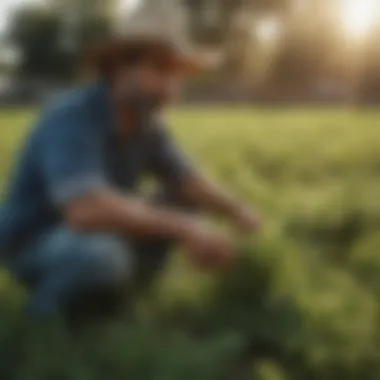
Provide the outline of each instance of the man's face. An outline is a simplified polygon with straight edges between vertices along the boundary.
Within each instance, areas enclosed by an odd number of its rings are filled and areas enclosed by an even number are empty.
[[[167,105],[178,97],[182,82],[182,77],[178,71],[156,65],[146,63],[134,68],[125,67],[120,69],[115,82],[116,89],[116,93],[119,99],[127,105],[133,107],[138,111],[156,111]]]

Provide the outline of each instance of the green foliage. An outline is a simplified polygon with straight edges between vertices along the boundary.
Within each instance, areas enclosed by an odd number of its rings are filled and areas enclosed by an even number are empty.
[[[37,8],[21,8],[14,16],[9,33],[10,39],[21,52],[22,61],[19,70],[19,74],[25,77],[40,77],[45,75],[45,78],[52,78],[59,72],[64,78],[73,66],[72,58],[60,49],[61,27],[60,16],[57,14],[43,11]]]
[[[174,256],[153,299],[134,315],[101,329],[89,329],[79,336],[67,335],[58,322],[51,325],[35,326],[23,319],[19,309],[22,296],[5,278],[0,289],[2,296],[0,370],[1,378],[23,380],[59,378],[64,380],[143,379],[178,379],[333,380],[378,380],[380,376],[380,281],[379,247],[380,225],[380,182],[378,178],[380,163],[380,137],[377,112],[344,110],[267,111],[211,109],[179,109],[170,115],[177,138],[206,170],[242,198],[255,205],[264,217],[264,229],[259,235],[240,242],[240,256],[235,266],[222,273],[202,274],[187,264],[181,254]],[[0,143],[2,178],[9,170],[11,152],[25,133],[23,125],[31,115],[4,113],[2,119],[10,128],[3,128]]]
[[[8,37],[12,43],[21,53],[21,61],[17,72],[22,78],[43,79],[52,83],[66,81],[75,78],[84,45],[108,34],[109,24],[106,15],[97,15],[90,12],[82,15],[77,15],[79,22],[75,30],[72,25],[68,30],[67,21],[63,15],[55,11],[34,6],[20,8],[11,21]]]

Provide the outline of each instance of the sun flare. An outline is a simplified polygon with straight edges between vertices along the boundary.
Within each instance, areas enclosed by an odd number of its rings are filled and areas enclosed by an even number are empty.
[[[360,37],[366,34],[370,29],[374,23],[377,11],[377,0],[342,0],[342,11],[341,16],[343,25],[345,29],[351,36],[356,37]]]

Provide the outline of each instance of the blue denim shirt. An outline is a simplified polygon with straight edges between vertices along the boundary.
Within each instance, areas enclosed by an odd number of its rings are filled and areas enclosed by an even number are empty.
[[[110,186],[126,191],[134,192],[143,173],[151,172],[160,180],[173,185],[187,176],[191,168],[183,153],[175,145],[165,128],[154,120],[147,119],[141,127],[126,140],[121,139],[114,123],[106,87],[102,84],[94,84],[64,95],[45,109],[27,138],[25,144],[18,157],[8,189],[8,194],[0,210],[0,252],[36,236],[46,229],[62,223],[60,209],[74,198],[96,190],[101,187]]]

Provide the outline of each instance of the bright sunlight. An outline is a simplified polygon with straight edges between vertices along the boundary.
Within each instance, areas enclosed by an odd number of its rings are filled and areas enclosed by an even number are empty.
[[[281,31],[281,25],[278,19],[274,17],[270,17],[262,20],[258,23],[257,24],[254,31],[259,40],[265,43],[269,43],[275,41],[278,37]]]
[[[342,0],[342,10],[341,17],[343,25],[346,31],[353,37],[362,37],[367,34],[375,21],[375,17],[378,15],[377,8],[377,0]]]

